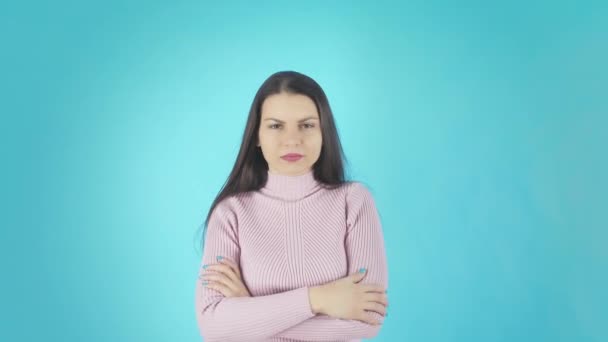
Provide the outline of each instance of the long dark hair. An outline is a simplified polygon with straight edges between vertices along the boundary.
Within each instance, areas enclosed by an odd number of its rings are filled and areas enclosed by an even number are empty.
[[[211,205],[206,217],[200,246],[204,246],[205,232],[211,215],[216,205],[226,198],[239,193],[258,190],[266,184],[268,165],[262,154],[261,148],[257,146],[258,134],[261,118],[261,107],[264,101],[268,96],[281,93],[300,94],[308,97],[315,103],[319,116],[322,135],[322,144],[320,156],[313,166],[313,176],[325,188],[334,188],[348,182],[345,177],[345,170],[344,165],[348,163],[343,151],[331,109],[326,95],[318,83],[308,76],[294,71],[281,71],[273,74],[267,78],[258,90],[253,100],[250,110],[237,159],[227,180]]]

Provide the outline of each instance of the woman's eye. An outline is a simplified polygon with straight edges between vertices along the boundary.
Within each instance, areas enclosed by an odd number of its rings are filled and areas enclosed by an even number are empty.
[[[267,127],[271,129],[279,128],[282,125],[278,124],[272,124]],[[304,124],[303,126],[306,128],[313,128],[315,127],[314,124]]]

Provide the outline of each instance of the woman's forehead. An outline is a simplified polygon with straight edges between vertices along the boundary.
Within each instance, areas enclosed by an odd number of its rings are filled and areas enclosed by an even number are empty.
[[[264,119],[269,118],[284,122],[289,121],[304,121],[311,118],[318,118],[318,114],[315,103],[308,96],[297,94],[283,94],[277,94],[267,97],[263,103],[261,112]]]

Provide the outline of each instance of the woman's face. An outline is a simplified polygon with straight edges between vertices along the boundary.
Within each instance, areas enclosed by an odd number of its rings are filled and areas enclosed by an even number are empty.
[[[264,157],[268,164],[270,172],[277,174],[290,175],[300,175],[309,171],[320,156],[322,141],[322,137],[319,116],[315,104],[312,99],[304,95],[298,94],[281,93],[268,96],[261,105],[261,120],[258,135],[258,144],[261,148]],[[302,156],[300,159],[291,161],[283,157],[288,154],[298,154]]]

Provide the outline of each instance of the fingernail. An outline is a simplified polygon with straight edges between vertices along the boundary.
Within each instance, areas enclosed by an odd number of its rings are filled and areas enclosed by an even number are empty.
[[[360,268],[359,271],[361,273],[365,273],[366,272],[366,268]]]
[[[208,281],[203,281],[202,283],[203,285],[207,285],[208,283]]]
[[[217,258],[217,262],[218,261],[222,260],[224,258],[221,256],[217,256],[216,260]]]
[[[208,267],[208,265],[203,265],[202,267],[203,269],[207,269]]]

